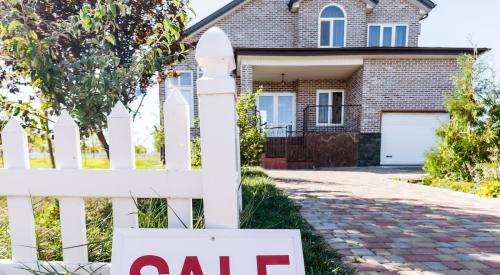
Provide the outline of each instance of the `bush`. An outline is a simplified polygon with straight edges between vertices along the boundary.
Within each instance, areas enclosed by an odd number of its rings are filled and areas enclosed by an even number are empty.
[[[201,143],[200,138],[196,138],[192,140],[191,145],[191,161],[192,167],[196,168],[200,168],[202,165],[202,160]]]
[[[481,63],[475,64],[475,58],[465,55],[458,60],[460,69],[455,78],[455,87],[454,96],[447,98],[446,102],[451,118],[449,123],[439,128],[436,132],[441,141],[439,145],[428,153],[425,166],[430,178],[426,182],[452,181],[466,185],[473,185],[475,189],[481,183],[499,180],[498,163],[500,159],[500,87],[496,84],[492,75],[488,75],[486,69]],[[466,190],[470,187],[465,186],[461,188],[456,186],[452,189],[462,189]]]
[[[256,101],[260,93],[260,89],[259,91],[242,93],[238,98],[236,106],[238,117],[237,124],[240,130],[240,145],[241,165],[258,165],[260,162],[260,157],[263,152],[264,144],[266,137],[264,132],[262,131],[260,115],[256,110]]]
[[[478,195],[487,197],[500,198],[500,181],[492,180],[494,181],[488,181],[483,183],[477,193]]]

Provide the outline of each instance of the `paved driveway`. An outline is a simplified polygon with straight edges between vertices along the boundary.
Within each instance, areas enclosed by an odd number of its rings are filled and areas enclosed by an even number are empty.
[[[286,191],[303,206],[302,214],[309,222],[354,268],[363,273],[404,274],[491,274],[500,275],[500,200],[480,198],[472,195],[393,180],[397,178],[414,178],[419,176],[415,171],[377,168],[349,169],[327,171],[267,171],[270,175],[276,179],[278,186]]]

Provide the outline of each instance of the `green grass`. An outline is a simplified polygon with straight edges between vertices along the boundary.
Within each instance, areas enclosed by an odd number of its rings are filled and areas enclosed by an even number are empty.
[[[145,158],[136,158],[136,169],[163,169],[164,167],[162,163],[159,158],[155,157],[149,157]],[[105,158],[82,158],[82,167],[85,169],[109,169],[110,167],[109,160]],[[31,159],[30,164],[31,168],[37,169],[48,168],[53,168],[49,159]],[[0,167],[3,167],[3,160],[4,159],[0,158]]]
[[[496,180],[490,180],[479,183],[476,183],[464,181],[457,181],[441,179],[424,178],[423,183],[424,185],[442,188],[450,189],[456,191],[474,194],[485,197],[500,198],[500,181]]]
[[[277,188],[269,177],[260,168],[244,168],[242,172],[244,209],[241,215],[241,227],[256,229],[300,229],[302,233],[302,238],[307,275],[346,274],[352,274],[351,270],[344,266],[340,258],[310,226],[300,215],[300,207],[293,202],[284,192]],[[86,203],[86,219],[89,257],[91,262],[109,262],[111,253],[112,227],[112,205],[110,199],[88,199]],[[33,198],[39,258],[43,260],[62,260],[62,247],[60,234],[59,209],[57,200],[53,198]],[[137,201],[140,228],[165,228],[167,224],[167,211],[168,207],[166,199],[141,199]],[[0,198],[0,258],[10,258],[10,242],[8,234],[8,223],[5,198]],[[195,222],[195,228],[203,228],[203,206],[201,200],[193,200]],[[156,169],[162,167],[161,163],[154,159],[138,159],[137,164],[137,169]],[[82,165],[86,168],[105,168],[110,167],[106,159],[90,159]],[[31,165],[35,168],[50,168],[50,162],[46,160],[32,160]]]

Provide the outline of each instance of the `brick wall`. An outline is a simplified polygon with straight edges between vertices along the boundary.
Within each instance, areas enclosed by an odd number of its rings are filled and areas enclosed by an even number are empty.
[[[363,108],[362,113],[361,132],[366,133],[379,133],[381,124],[381,112],[387,110],[445,110],[444,98],[453,92],[453,76],[457,69],[457,64],[456,59],[450,59],[446,60],[438,59],[384,59],[365,60],[363,71],[363,89],[362,102]]]

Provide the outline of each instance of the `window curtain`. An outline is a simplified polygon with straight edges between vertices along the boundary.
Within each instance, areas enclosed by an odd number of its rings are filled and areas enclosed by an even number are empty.
[[[329,46],[330,44],[330,21],[322,21],[320,27],[320,45],[323,46]]]
[[[325,124],[329,123],[329,118],[328,120],[329,114],[329,104],[330,106],[329,98],[329,94],[327,93],[319,93],[318,104],[319,105],[318,110],[318,124]]]
[[[335,20],[333,23],[334,27],[333,34],[333,47],[343,47],[344,45],[345,33],[344,35],[345,25],[345,20]]]
[[[407,27],[405,26],[397,26],[396,29],[396,47],[406,47],[407,33]]]
[[[383,46],[386,47],[391,47],[392,45],[392,27],[384,27],[383,30]]]
[[[370,26],[369,29],[369,47],[379,47],[380,45],[380,26]]]

